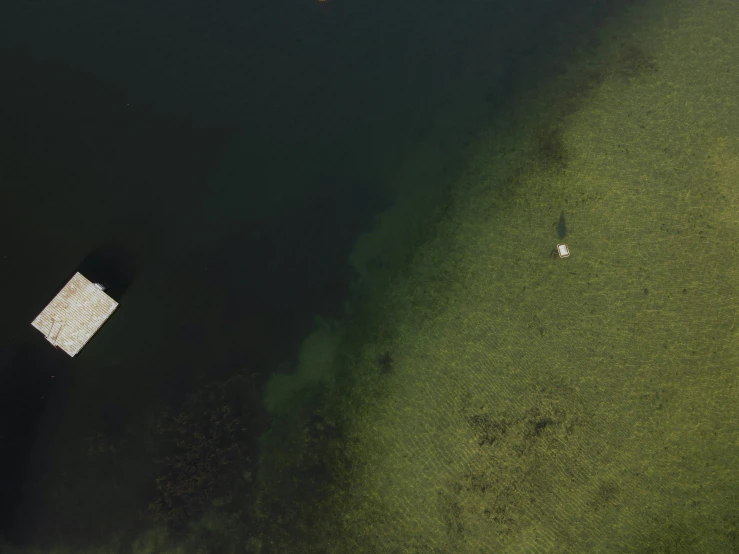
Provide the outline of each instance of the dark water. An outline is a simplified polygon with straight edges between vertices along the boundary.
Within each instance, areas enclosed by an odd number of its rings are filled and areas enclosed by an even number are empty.
[[[179,404],[188,392],[241,371],[250,378],[249,442],[270,427],[260,407],[260,388],[272,372],[294,362],[297,347],[317,316],[341,318],[353,277],[347,259],[355,240],[395,198],[387,179],[412,148],[436,129],[441,113],[458,113],[448,135],[470,136],[517,95],[554,75],[576,49],[587,45],[604,21],[630,2],[553,1],[436,3],[345,0],[195,4],[142,2],[75,3],[5,1],[0,8],[0,271],[3,307],[0,319],[0,534],[15,544],[98,544],[117,532],[135,533],[144,516],[156,475],[156,436],[147,434],[147,414]],[[74,360],[52,349],[29,323],[77,268],[104,275],[121,307],[104,329]],[[128,444],[125,456],[105,449],[103,461],[90,465],[86,454],[97,449],[102,435],[117,445]]]

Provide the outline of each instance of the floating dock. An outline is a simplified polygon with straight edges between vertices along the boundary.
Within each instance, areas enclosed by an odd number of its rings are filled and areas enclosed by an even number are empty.
[[[34,320],[32,325],[45,335],[46,339],[54,346],[61,349],[72,357],[78,353],[107,320],[119,304],[105,293],[103,287],[92,282],[77,272],[54,298]]]

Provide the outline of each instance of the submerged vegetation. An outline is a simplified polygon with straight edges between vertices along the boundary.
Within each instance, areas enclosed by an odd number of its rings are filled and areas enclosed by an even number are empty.
[[[352,465],[348,440],[340,415],[331,408],[336,403],[318,386],[295,398],[296,411],[274,421],[271,430],[264,439],[264,450],[269,453],[271,462],[261,467],[260,490],[256,516],[260,521],[260,532],[278,551],[299,552],[320,551],[319,543],[340,526],[336,510],[329,509],[332,500],[341,502],[342,494],[347,491]]]
[[[176,532],[184,529],[187,523],[201,518],[209,507],[219,508],[229,504],[236,489],[247,484],[247,469],[252,461],[248,438],[247,422],[249,415],[248,409],[234,391],[238,389],[230,381],[210,384],[188,397],[176,412],[165,411],[161,413],[156,430],[160,436],[163,458],[156,460],[164,466],[156,480],[156,496],[149,506],[149,510],[155,521],[164,522],[169,529]]]

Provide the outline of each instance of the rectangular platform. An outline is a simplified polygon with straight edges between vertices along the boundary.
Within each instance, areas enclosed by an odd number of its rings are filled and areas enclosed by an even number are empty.
[[[119,304],[106,294],[100,286],[93,283],[77,272],[31,324],[44,334],[47,340],[56,347],[60,348],[71,356],[75,356],[93,336],[110,316]]]

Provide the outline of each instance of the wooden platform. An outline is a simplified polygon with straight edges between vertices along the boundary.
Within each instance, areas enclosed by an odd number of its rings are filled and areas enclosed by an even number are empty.
[[[93,336],[110,316],[119,304],[106,294],[101,287],[93,283],[77,272],[32,323],[33,327],[41,331],[52,345],[61,349],[71,356],[75,356]]]

